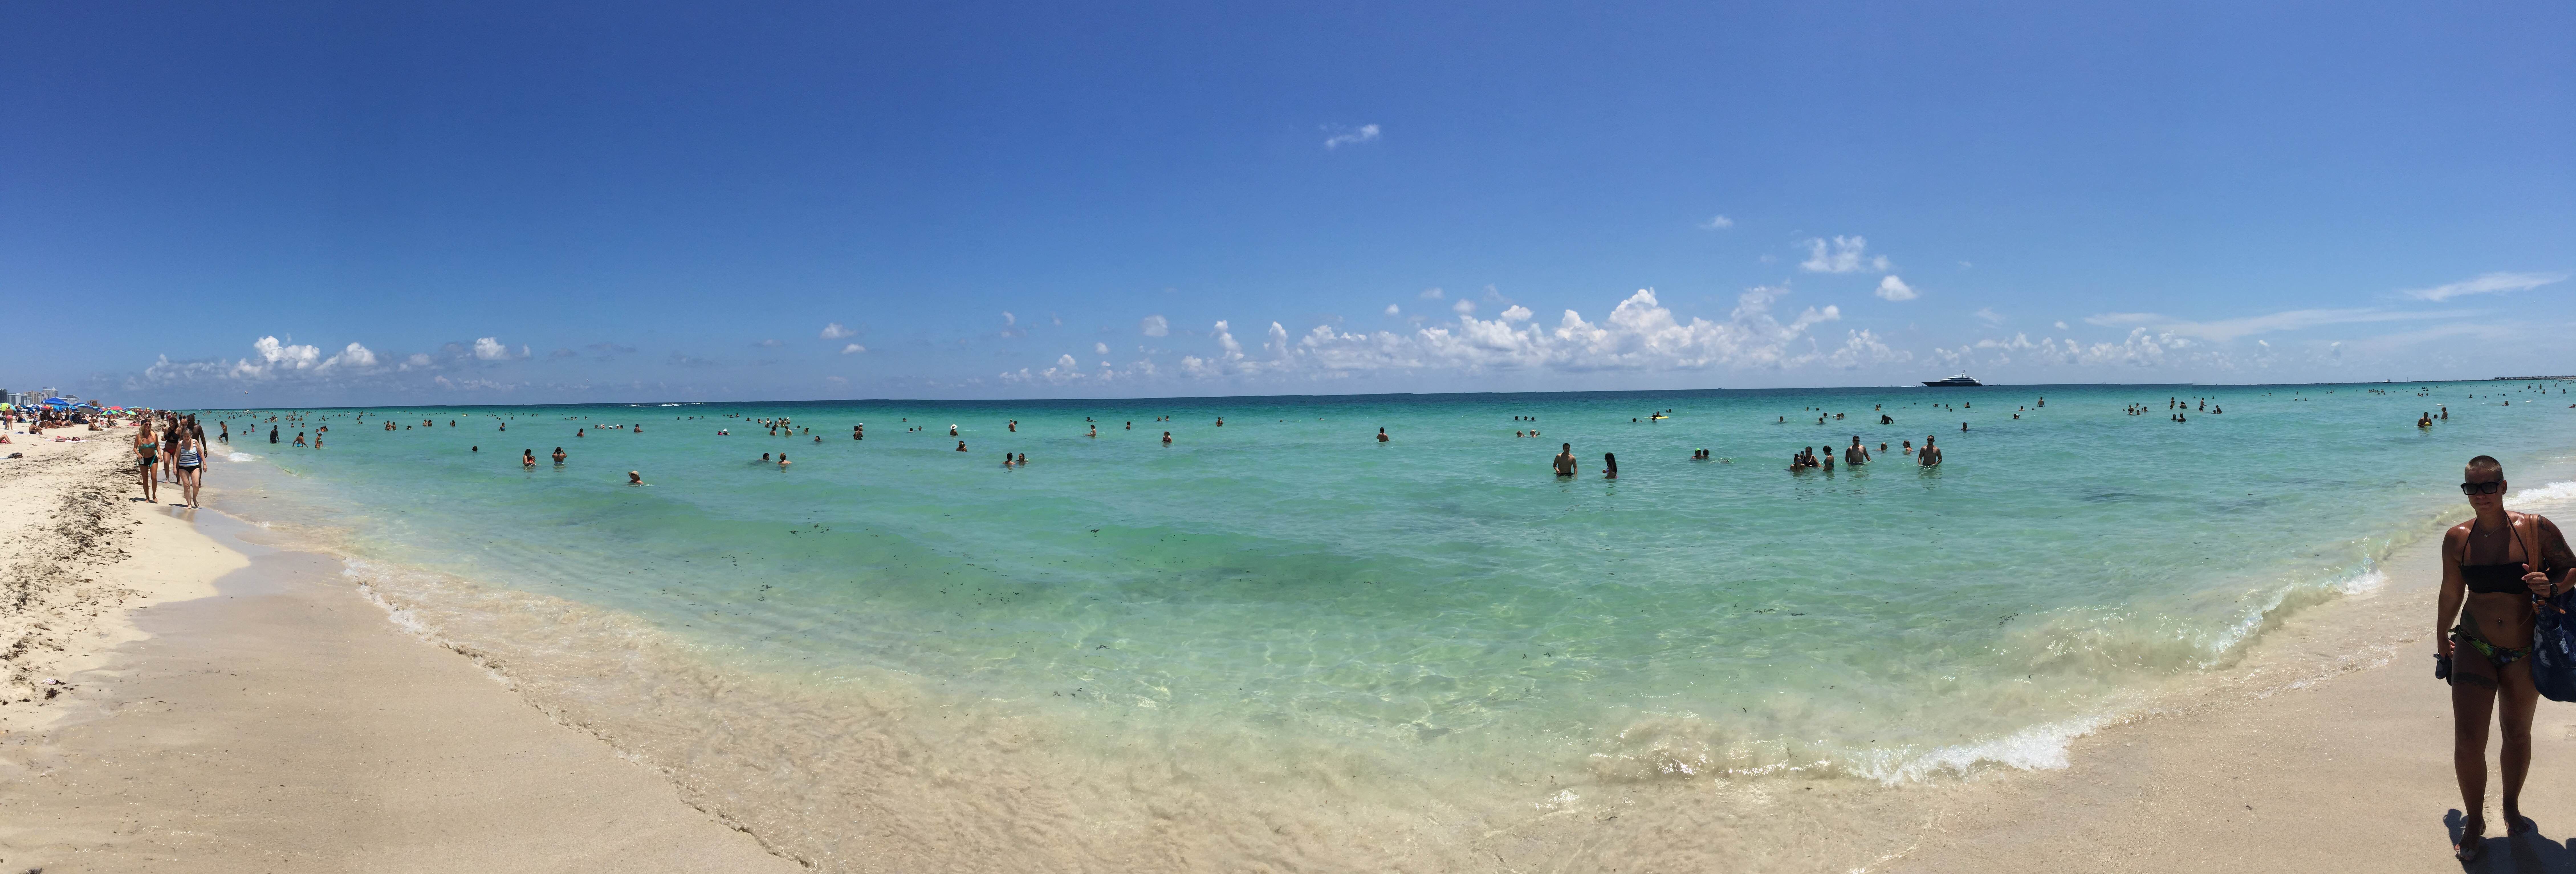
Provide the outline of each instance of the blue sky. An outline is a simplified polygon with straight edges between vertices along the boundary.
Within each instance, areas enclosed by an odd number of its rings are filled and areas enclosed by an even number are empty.
[[[0,345],[0,382],[161,405],[1169,395],[1896,384],[1968,370],[1991,382],[2247,382],[2456,378],[2576,370],[2565,339],[2576,313],[2576,8],[2565,4],[1475,4],[1123,4],[264,4],[255,9],[111,2],[11,5],[0,41],[0,299],[58,332]]]

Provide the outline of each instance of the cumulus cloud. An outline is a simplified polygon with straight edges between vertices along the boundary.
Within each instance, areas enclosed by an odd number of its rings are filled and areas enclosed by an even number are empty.
[[[1395,304],[1389,304],[1384,310],[1384,315],[1392,317],[1399,315],[1401,311],[1399,306]]]
[[[1169,335],[1169,323],[1166,317],[1161,315],[1150,315],[1140,320],[1140,331],[1144,336],[1153,337],[1164,337]]]
[[[2069,325],[2064,321],[2061,320],[2054,323],[2054,327],[2059,330],[2065,330],[2069,329]]]
[[[1095,354],[1105,355],[1109,354],[1109,348],[1105,342],[1095,342]]]
[[[1772,310],[1786,289],[1759,287],[1743,292],[1725,321],[1696,318],[1684,321],[1662,305],[1652,289],[1640,290],[1616,306],[1605,320],[1595,323],[1568,309],[1553,327],[1526,321],[1532,314],[1517,306],[1493,321],[1462,314],[1455,325],[1430,326],[1411,332],[1342,333],[1320,325],[1288,347],[1283,338],[1275,361],[1240,360],[1238,347],[1228,345],[1226,354],[1200,361],[1199,369],[1212,373],[1238,373],[1265,370],[1303,370],[1331,374],[1378,370],[1461,369],[1469,370],[1545,369],[1570,372],[1613,370],[1683,370],[1713,367],[1776,368],[1826,357],[1814,350],[1809,331],[1814,325],[1840,318],[1836,307],[1809,308],[1783,322]],[[1284,333],[1274,323],[1273,336]]]
[[[1852,273],[1868,269],[1884,272],[1890,269],[1889,260],[1882,256],[1873,257],[1866,254],[1866,239],[1856,235],[1851,237],[1835,236],[1830,239],[1816,238],[1808,241],[1809,257],[1799,265],[1802,270],[1821,273]]]
[[[318,363],[320,356],[318,347],[310,345],[291,345],[282,343],[274,336],[264,336],[253,342],[253,349],[263,366],[279,367],[290,370],[308,368]]]
[[[219,358],[176,362],[164,355],[125,382],[127,389],[221,381],[242,382],[290,379],[307,380],[332,380],[378,372],[383,360],[377,353],[354,341],[326,358],[318,346],[295,343],[264,335],[251,343],[252,356],[229,361]],[[415,359],[427,361],[426,356],[414,355]]]
[[[843,339],[854,336],[857,332],[837,322],[830,322],[820,333],[820,338],[829,340],[836,339]]]
[[[1462,315],[1473,313],[1476,309],[1476,304],[1470,300],[1461,299],[1452,304],[1451,310]]]
[[[1894,274],[1884,276],[1873,294],[1883,299],[1897,302],[1914,300],[1920,295]]]
[[[1345,129],[1328,137],[1323,143],[1329,151],[1347,145],[1352,145],[1374,141],[1380,137],[1381,130],[1378,124],[1367,124],[1354,129]]]
[[[2571,274],[2563,272],[2547,273],[2524,273],[2490,272],[2470,279],[2429,288],[2408,290],[2401,292],[2405,296],[2421,300],[2444,301],[2465,295],[2521,291],[2557,283],[2570,278]]]
[[[479,360],[495,361],[530,357],[527,349],[523,346],[515,352],[492,336],[476,339],[471,348],[473,357]]]
[[[1534,317],[1533,311],[1523,306],[1513,305],[1504,311],[1501,315],[1502,320],[1515,323],[1528,321]]]
[[[370,350],[357,342],[348,343],[342,351],[318,366],[324,368],[336,368],[341,367],[362,369],[375,368],[378,364],[378,357]]]
[[[863,353],[868,350],[862,344],[852,343],[846,345],[840,350],[840,354],[845,355]]]
[[[1716,215],[1704,222],[1698,223],[1698,227],[1705,230],[1721,230],[1730,228],[1736,223],[1726,215]]]

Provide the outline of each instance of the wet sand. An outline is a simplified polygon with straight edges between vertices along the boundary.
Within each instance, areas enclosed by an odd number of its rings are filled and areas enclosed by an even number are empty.
[[[2078,739],[2066,770],[1997,774],[1944,807],[1911,850],[1871,871],[2138,872],[2247,871],[2414,872],[2463,870],[2449,855],[2461,805],[2451,765],[2452,724],[2447,686],[2433,678],[2432,627],[2439,568],[2438,542],[2428,539],[2397,551],[2381,568],[2391,581],[2384,589],[2305,611],[2267,634],[2243,667],[2190,699],[2164,702],[2165,711]],[[2494,766],[2499,734],[2488,739],[2487,850],[2471,871],[2576,872],[2576,781],[2576,706],[2543,699],[2533,722],[2533,766],[2521,802],[2539,833],[2507,840],[2500,807],[2501,776]],[[2571,519],[2570,507],[2516,505],[2514,509]]]

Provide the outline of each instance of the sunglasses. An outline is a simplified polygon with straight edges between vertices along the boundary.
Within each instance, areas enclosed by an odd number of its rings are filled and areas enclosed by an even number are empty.
[[[2474,483],[2464,482],[2460,485],[2462,492],[2467,495],[2496,494],[2504,488],[2504,482]]]

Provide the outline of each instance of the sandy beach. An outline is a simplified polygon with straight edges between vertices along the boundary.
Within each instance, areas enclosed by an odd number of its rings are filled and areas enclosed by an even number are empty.
[[[15,602],[0,619],[14,643],[0,728],[0,864],[9,870],[110,871],[181,869],[195,871],[759,871],[797,868],[709,814],[687,806],[661,777],[620,758],[604,742],[555,724],[468,660],[403,633],[341,578],[335,558],[260,547],[254,530],[211,513],[138,503],[112,439],[31,447],[30,457],[0,466],[0,518]]]
[[[0,865],[10,870],[137,870],[175,861],[202,871],[489,870],[759,871],[797,868],[714,810],[692,808],[662,775],[625,760],[604,740],[554,722],[473,661],[398,628],[341,574],[338,559],[267,545],[260,530],[214,513],[140,504],[121,469],[123,447],[112,439],[34,446],[29,458],[0,465],[0,497],[15,605],[0,620],[13,642],[0,711]],[[2430,676],[2424,637],[2435,557],[2429,540],[2402,549],[2381,567],[2389,583],[2291,616],[2240,662],[2191,692],[2075,741],[2063,770],[2001,771],[1911,790],[1931,813],[1900,851],[1852,871],[2415,871],[2444,869],[2457,804],[2448,769],[2448,699]],[[2576,758],[2576,714],[2545,702],[2535,730],[2535,774],[2524,804],[2549,836],[2574,797],[2553,775]],[[2482,870],[2567,870],[2575,858],[2560,837],[2495,838]],[[1588,847],[1585,867],[1620,869],[1619,838]]]

